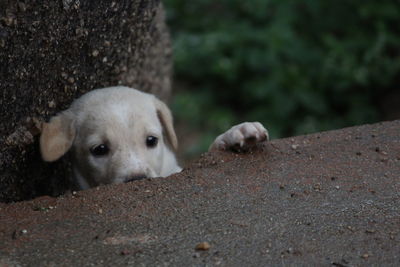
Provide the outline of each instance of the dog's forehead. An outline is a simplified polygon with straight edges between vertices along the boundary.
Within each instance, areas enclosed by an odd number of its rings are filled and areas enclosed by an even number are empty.
[[[84,96],[81,100],[82,101],[81,105],[86,109],[96,108],[107,108],[114,107],[119,105],[124,106],[129,106],[133,108],[140,108],[154,106],[153,101],[153,96],[133,89],[125,88],[118,89],[112,88],[102,89],[93,91]]]
[[[125,126],[131,126],[135,125],[146,126],[154,125],[155,126],[159,124],[159,122],[156,111],[154,105],[146,105],[143,103],[138,103],[135,105],[126,102],[124,103],[112,104],[107,107],[107,112],[101,117],[106,117],[106,120],[114,121]]]
[[[107,127],[126,128],[139,127],[143,128],[146,127],[161,128],[157,115],[153,100],[150,95],[122,90],[107,93],[101,92],[95,94],[85,99],[80,103],[78,113],[79,120],[81,124],[86,124],[86,126],[92,128]]]

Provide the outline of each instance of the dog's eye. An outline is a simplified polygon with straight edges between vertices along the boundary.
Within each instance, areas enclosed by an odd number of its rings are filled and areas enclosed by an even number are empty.
[[[155,147],[158,143],[158,138],[153,136],[148,136],[146,139],[146,143],[147,147],[151,148]]]
[[[108,146],[104,144],[100,144],[100,145],[95,146],[90,149],[91,154],[94,156],[98,157],[106,155],[109,151],[109,150]]]

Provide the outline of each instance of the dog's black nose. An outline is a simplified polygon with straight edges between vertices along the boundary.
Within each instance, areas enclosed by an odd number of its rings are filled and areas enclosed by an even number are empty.
[[[139,175],[130,176],[132,177],[127,177],[124,182],[127,183],[133,181],[145,179],[147,178],[147,175],[143,174],[137,174]]]

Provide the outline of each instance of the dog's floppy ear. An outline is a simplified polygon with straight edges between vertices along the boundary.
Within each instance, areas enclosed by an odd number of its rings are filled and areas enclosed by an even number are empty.
[[[50,162],[55,161],[65,154],[71,147],[75,137],[75,130],[74,121],[63,113],[51,118],[50,123],[42,123],[42,130],[40,138],[40,147],[41,153],[43,160]]]
[[[156,109],[157,115],[166,133],[167,138],[173,149],[176,151],[178,147],[178,143],[177,139],[173,125],[173,120],[172,115],[168,107],[162,102],[156,98],[154,98],[154,101]]]

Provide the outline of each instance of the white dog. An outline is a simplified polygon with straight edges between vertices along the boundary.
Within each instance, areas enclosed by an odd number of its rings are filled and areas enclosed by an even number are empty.
[[[181,171],[174,154],[178,144],[174,129],[171,113],[165,104],[152,95],[130,88],[120,86],[94,90],[87,93],[73,102],[70,108],[51,118],[50,123],[43,123],[40,141],[41,154],[44,160],[50,162],[58,159],[70,150],[72,154],[73,176],[73,183],[80,189],[85,189],[102,184],[119,183],[154,177],[164,177]],[[218,137],[210,147],[210,150],[219,150],[228,149],[236,146],[245,148],[268,139],[267,130],[259,123],[241,123]]]

